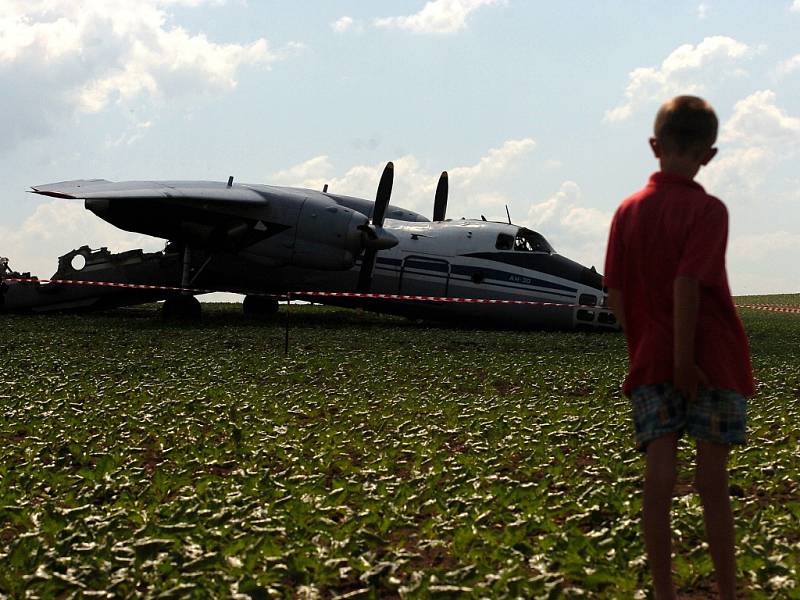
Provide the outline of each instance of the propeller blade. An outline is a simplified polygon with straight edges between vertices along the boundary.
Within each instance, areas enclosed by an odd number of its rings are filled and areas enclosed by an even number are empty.
[[[434,206],[433,217],[434,222],[446,220],[445,219],[448,195],[448,175],[446,171],[443,171],[441,175],[436,189]]]
[[[372,278],[372,274],[376,259],[377,250],[372,248],[367,248],[362,259],[361,269],[359,273],[357,288],[357,293],[369,293],[371,288]]]
[[[372,278],[377,252],[381,247],[391,247],[396,244],[396,238],[390,234],[386,234],[382,229],[385,216],[390,200],[393,183],[394,167],[393,162],[388,162],[381,176],[376,194],[375,205],[373,209],[371,225],[366,226],[364,241],[364,253],[358,279],[357,288],[358,293],[370,293]]]
[[[391,196],[393,181],[394,167],[392,162],[388,162],[382,174],[378,187],[376,195],[375,205],[372,216],[372,224],[377,226],[382,227],[386,212]]]

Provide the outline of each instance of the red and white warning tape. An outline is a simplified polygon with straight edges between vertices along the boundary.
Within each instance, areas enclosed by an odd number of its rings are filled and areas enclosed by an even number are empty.
[[[763,304],[742,304],[737,306],[741,308],[745,308],[768,311],[772,312],[785,313],[800,314],[800,307],[795,306]]]
[[[598,309],[604,309],[598,306],[567,303],[519,300],[472,298],[393,294],[313,291],[295,291],[288,294],[289,299],[302,299],[318,297],[350,298],[434,302],[514,305],[526,305],[575,308]],[[93,281],[54,279],[19,278],[6,278],[5,283],[33,283],[48,284],[81,285],[129,289],[186,292],[196,294],[226,291],[286,299],[286,294],[271,294],[260,292],[244,292],[240,290],[217,290],[156,285]]]
[[[289,298],[300,299],[318,297],[334,297],[433,302],[514,305],[521,305],[596,309],[605,307],[567,303],[520,300],[473,298],[393,294],[313,291],[296,291],[288,294]],[[82,285],[129,289],[186,292],[195,294],[227,291],[286,299],[287,295],[270,294],[261,292],[244,292],[240,290],[218,290],[158,285],[75,280],[25,278],[6,278],[1,281],[8,283],[26,283]],[[785,313],[800,314],[800,307],[765,304],[742,304],[736,306],[743,308]]]
[[[291,292],[292,297],[344,297],[397,300],[440,302],[515,305],[535,305],[540,306],[563,307],[600,308],[596,306],[565,303],[518,300],[473,298],[455,297],[428,296],[393,294],[373,294],[342,292],[314,292]]]
[[[80,285],[134,289],[173,291],[179,292],[184,291],[195,293],[210,293],[220,290],[211,290],[158,285],[138,284],[77,280],[55,279],[21,278],[6,278],[1,280],[6,283],[28,283],[51,284]]]

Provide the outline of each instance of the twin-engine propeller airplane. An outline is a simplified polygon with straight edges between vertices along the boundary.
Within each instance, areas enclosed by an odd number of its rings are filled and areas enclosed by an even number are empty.
[[[277,311],[277,299],[260,294],[287,294],[302,300],[304,291],[352,292],[480,299],[520,300],[539,303],[526,305],[419,301],[352,297],[313,297],[313,301],[435,320],[454,319],[461,323],[551,329],[617,329],[614,318],[607,308],[600,274],[558,254],[539,233],[507,223],[445,219],[448,191],[447,173],[442,173],[436,192],[432,222],[418,213],[390,205],[394,166],[389,162],[382,174],[374,202],[324,191],[263,185],[197,181],[132,181],[80,180],[34,186],[33,193],[65,199],[83,199],[87,210],[121,229],[167,239],[166,250],[148,255],[136,250],[116,255],[84,247],[62,257],[55,278],[112,281],[209,290],[250,292],[242,304],[247,314],[264,315]],[[5,286],[5,308],[40,310],[118,306],[164,298],[164,315],[200,315],[200,304],[192,293],[111,288],[75,290],[57,283],[36,283],[34,291],[14,293],[12,286]]]

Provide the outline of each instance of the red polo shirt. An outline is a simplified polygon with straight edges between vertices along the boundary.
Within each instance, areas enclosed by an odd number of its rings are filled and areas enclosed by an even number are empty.
[[[746,335],[731,298],[725,266],[725,253],[728,230],[727,210],[721,201],[710,195],[695,181],[678,175],[659,172],[652,175],[644,188],[622,202],[612,221],[605,265],[605,286],[621,290],[623,296],[630,369],[624,385],[626,395],[638,385],[663,383],[673,379],[673,287],[676,276],[685,276],[699,281],[700,297],[695,344],[696,362],[708,377],[712,388],[734,390],[748,397],[755,393]]]

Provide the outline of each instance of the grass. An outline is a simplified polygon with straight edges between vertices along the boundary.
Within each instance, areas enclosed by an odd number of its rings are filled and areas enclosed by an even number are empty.
[[[643,597],[648,581],[639,524],[642,461],[633,449],[628,403],[618,390],[627,363],[621,334],[490,332],[422,326],[404,320],[315,307],[293,307],[290,354],[283,356],[283,321],[261,326],[243,320],[234,306],[210,306],[201,325],[179,326],[160,323],[153,309],[121,310],[93,316],[33,317],[0,316],[0,594],[13,598],[94,596],[303,598],[454,597]],[[800,417],[800,316],[743,309],[760,390],[750,407],[749,446],[734,452],[731,463],[741,582],[751,598],[800,598],[800,457],[797,452]],[[691,446],[687,441],[675,505],[676,571],[681,588],[701,595],[711,589],[711,566],[704,547],[700,503],[691,489]]]

